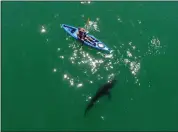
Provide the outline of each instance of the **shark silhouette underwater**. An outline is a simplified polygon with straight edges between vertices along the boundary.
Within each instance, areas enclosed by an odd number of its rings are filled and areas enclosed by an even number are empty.
[[[85,111],[84,115],[85,117],[88,112],[95,104],[100,98],[106,95],[107,95],[110,100],[111,97],[111,95],[110,91],[114,86],[116,84],[117,80],[114,79],[110,81],[99,88],[96,93],[92,98],[87,106],[85,110]]]

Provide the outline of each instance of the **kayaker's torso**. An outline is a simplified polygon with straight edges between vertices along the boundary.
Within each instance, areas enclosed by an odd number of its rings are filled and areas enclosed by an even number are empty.
[[[86,33],[85,29],[81,28],[79,28],[79,30],[78,35],[79,39],[84,39],[86,37]]]

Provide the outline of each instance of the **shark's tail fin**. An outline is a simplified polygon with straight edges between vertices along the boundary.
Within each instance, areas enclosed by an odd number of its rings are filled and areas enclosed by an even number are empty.
[[[94,104],[92,103],[90,103],[87,107],[85,111],[84,116],[86,116],[86,115],[91,108],[92,108]]]

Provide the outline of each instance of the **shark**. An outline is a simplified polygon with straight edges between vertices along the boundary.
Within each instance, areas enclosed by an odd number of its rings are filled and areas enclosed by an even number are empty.
[[[85,117],[88,112],[100,98],[106,95],[107,95],[109,99],[111,99],[111,95],[110,90],[113,88],[117,81],[118,80],[114,79],[110,81],[105,84],[99,88],[95,94],[91,99],[85,110],[85,111],[84,115]]]

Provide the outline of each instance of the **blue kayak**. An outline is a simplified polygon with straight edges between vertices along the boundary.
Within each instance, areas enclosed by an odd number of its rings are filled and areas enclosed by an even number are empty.
[[[78,28],[68,25],[64,24],[63,23],[61,27],[69,34],[74,38],[77,40],[79,40],[84,44],[97,49],[100,50],[101,50],[105,51],[110,52],[110,49],[103,43],[99,40],[97,39],[93,36],[89,34],[87,34],[87,37],[89,37],[93,40],[91,41],[90,41],[86,39],[83,40],[85,41],[80,40],[77,35],[78,31]]]

